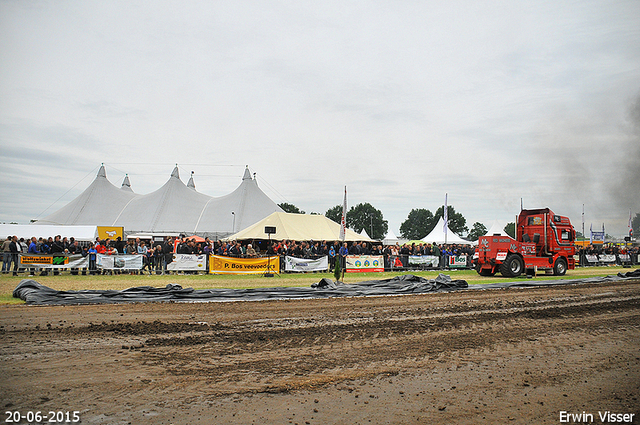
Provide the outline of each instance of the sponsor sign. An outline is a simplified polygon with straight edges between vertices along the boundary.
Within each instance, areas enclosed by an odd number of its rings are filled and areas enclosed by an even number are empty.
[[[271,272],[278,272],[280,268],[279,256],[255,258],[239,258],[210,255],[209,268],[210,273],[219,274],[261,274],[265,273],[269,270]]]
[[[383,256],[359,255],[348,255],[346,258],[346,272],[384,272],[384,265]]]
[[[599,255],[599,258],[600,262],[607,263],[612,263],[616,261],[616,256],[612,254],[602,254],[604,255]]]
[[[449,256],[448,259],[448,266],[451,268],[463,268],[467,267],[467,257],[465,256]]]
[[[68,263],[69,259],[65,256],[58,256],[54,257],[53,255],[20,255],[20,261],[19,261],[21,265],[64,265]]]
[[[118,237],[120,237],[124,240],[125,239],[124,234],[124,227],[104,226],[97,226],[98,237],[102,240],[108,238],[114,240]]]
[[[408,263],[414,265],[423,265],[435,267],[439,266],[439,256],[426,255],[422,256],[408,256]]]
[[[598,261],[598,257],[597,255],[589,254],[584,256],[586,258],[588,262],[593,263],[597,263]]]
[[[167,265],[167,270],[172,271],[201,271],[206,272],[206,255],[182,254],[173,254],[173,261]]]
[[[326,256],[322,257],[318,259],[303,259],[289,256],[285,256],[285,271],[295,272],[328,271],[328,257]]]
[[[97,254],[97,260],[96,262],[97,266],[103,269],[124,269],[129,270],[138,269],[142,269],[143,265],[143,255],[107,255]]]

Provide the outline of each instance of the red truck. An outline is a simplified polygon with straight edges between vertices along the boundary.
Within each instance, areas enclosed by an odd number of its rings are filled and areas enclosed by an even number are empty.
[[[493,235],[483,236],[479,238],[476,254],[476,271],[483,276],[492,276],[499,271],[504,277],[517,277],[526,271],[541,270],[552,270],[554,275],[564,275],[568,269],[575,269],[575,256],[575,230],[568,217],[557,215],[548,208],[540,209],[522,210],[517,218],[516,229],[516,240],[508,236]]]

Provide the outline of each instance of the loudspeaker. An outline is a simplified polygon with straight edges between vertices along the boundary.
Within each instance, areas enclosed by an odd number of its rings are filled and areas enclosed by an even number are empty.
[[[264,232],[266,233],[264,234],[275,234],[276,232],[276,227],[274,226],[265,226]]]

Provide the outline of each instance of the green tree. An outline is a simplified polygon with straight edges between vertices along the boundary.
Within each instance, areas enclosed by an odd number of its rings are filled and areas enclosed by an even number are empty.
[[[423,238],[432,230],[436,223],[433,214],[428,209],[412,209],[407,218],[400,226],[400,232],[402,237],[410,240],[414,240]]]
[[[382,239],[386,235],[388,228],[388,222],[384,220],[382,212],[368,203],[360,203],[353,207],[347,212],[346,219],[346,223],[347,227],[351,228],[359,234],[364,228],[368,235],[373,239]]]
[[[286,203],[280,203],[282,204],[278,204],[278,206],[288,213],[305,214],[305,212],[300,210],[299,208],[292,204]]]
[[[472,228],[467,237],[468,240],[475,241],[479,239],[479,237],[485,235],[488,230],[484,224],[477,222],[475,222],[472,227]]]
[[[342,205],[337,205],[333,207],[326,211],[324,215],[328,218],[337,223],[340,224],[341,220],[342,212]]]
[[[513,238],[515,238],[515,222],[509,222],[504,228],[503,230],[510,236]]]
[[[462,214],[455,211],[454,207],[449,204],[447,208],[448,214],[448,228],[453,232],[459,235],[468,232],[468,228],[466,225],[466,220]],[[434,223],[429,232],[431,231],[439,219],[440,217],[444,217],[443,213],[444,209],[444,206],[440,206],[434,215]]]

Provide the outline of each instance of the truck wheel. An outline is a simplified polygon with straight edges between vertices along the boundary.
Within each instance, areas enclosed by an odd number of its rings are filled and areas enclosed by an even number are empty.
[[[553,272],[554,270],[554,275],[560,276],[565,275],[565,274],[567,270],[567,262],[563,257],[559,257],[556,261],[554,265]]]
[[[513,254],[509,254],[505,260],[500,266],[500,271],[503,276],[510,277],[518,277],[522,272],[524,267],[522,259],[517,255]]]

